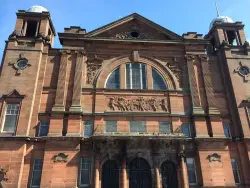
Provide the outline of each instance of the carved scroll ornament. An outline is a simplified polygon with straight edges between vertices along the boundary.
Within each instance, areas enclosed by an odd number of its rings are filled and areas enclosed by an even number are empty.
[[[135,98],[130,97],[126,97],[112,96],[113,97],[108,97],[108,105],[109,111],[139,111],[144,112],[148,111],[163,112],[169,112],[168,109],[168,102],[167,98],[154,97],[148,98],[150,97],[133,97]]]

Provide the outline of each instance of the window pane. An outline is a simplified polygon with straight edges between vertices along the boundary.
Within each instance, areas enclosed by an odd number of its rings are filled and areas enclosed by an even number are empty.
[[[223,124],[224,134],[226,137],[231,137],[230,133],[230,129],[229,124]]]
[[[84,136],[91,136],[92,134],[93,121],[89,120],[85,121],[84,122]]]
[[[152,71],[153,85],[153,89],[167,89],[165,82],[160,74],[153,68],[152,67]]]
[[[235,183],[240,183],[239,171],[238,166],[236,159],[231,159],[231,161],[233,172],[234,177],[235,181]]]
[[[147,85],[146,87],[147,80],[146,73],[146,65],[145,64],[141,64],[142,68],[142,83],[143,85],[142,89],[146,89]]]
[[[18,115],[6,115],[5,118],[4,126],[3,131],[8,132],[15,132],[16,128],[16,126]]]
[[[33,169],[32,176],[31,185],[34,186],[40,186],[42,171],[43,163],[43,159],[34,159]]]
[[[140,64],[138,63],[133,63],[132,66],[132,88],[135,89],[141,89],[141,75]]]
[[[130,121],[130,132],[146,132],[146,125],[145,121]]]
[[[192,184],[196,184],[196,175],[194,170],[188,170],[188,175],[189,183]]]
[[[90,160],[88,159],[82,159],[81,162],[81,169],[80,180],[80,184],[83,185],[89,185],[89,181],[91,166]]]
[[[182,126],[182,130],[184,135],[190,137],[190,125],[186,123],[183,123]]]
[[[106,88],[115,89],[119,89],[120,87],[120,68],[118,68],[112,72],[107,81]]]
[[[160,132],[165,133],[171,133],[171,123],[169,122],[159,122],[160,130]]]
[[[130,81],[131,83],[130,72],[130,68],[131,64],[126,64],[126,88],[128,89],[132,89],[131,86]]]
[[[41,119],[40,124],[39,136],[47,136],[48,135],[49,125],[49,121],[47,120],[42,120]]]
[[[195,162],[194,158],[187,158],[186,161],[188,172],[189,185],[190,184],[196,184],[197,182],[196,173]]]
[[[117,121],[106,121],[106,132],[117,132]]]

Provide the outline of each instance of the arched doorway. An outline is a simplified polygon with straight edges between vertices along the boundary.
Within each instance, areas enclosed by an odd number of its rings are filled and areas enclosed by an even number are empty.
[[[102,188],[118,188],[119,186],[119,171],[118,166],[115,160],[108,160],[103,164],[102,171]]]
[[[176,167],[174,163],[169,161],[164,161],[166,162],[162,163],[161,168],[162,186],[162,188],[178,188],[178,180]]]
[[[151,171],[150,166],[146,160],[142,158],[134,158],[129,164],[129,187],[132,188],[152,188],[152,182]]]

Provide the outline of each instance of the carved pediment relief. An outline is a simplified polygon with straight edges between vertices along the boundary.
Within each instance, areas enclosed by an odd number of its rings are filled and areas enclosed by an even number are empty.
[[[165,97],[141,97],[115,96],[109,96],[108,98],[107,96],[107,101],[108,111],[116,111],[139,112],[145,112],[149,111],[156,112],[169,112],[168,101],[169,100]]]
[[[130,15],[105,26],[102,27],[91,32],[86,34],[86,37],[112,38],[117,39],[122,39],[143,40],[177,40],[182,38],[178,35],[170,31],[139,15],[135,13]]]

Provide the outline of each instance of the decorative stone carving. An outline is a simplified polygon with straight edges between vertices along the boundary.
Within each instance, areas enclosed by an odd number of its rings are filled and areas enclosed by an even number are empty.
[[[225,40],[224,39],[220,45],[221,48],[224,48],[222,47],[226,48],[230,47],[230,43],[229,45],[228,41]]]
[[[46,35],[40,33],[34,38],[42,40],[44,43],[49,43],[50,41],[50,35],[44,36]]]
[[[9,181],[8,180],[8,178],[6,177],[8,170],[8,169],[1,166],[0,167],[0,183],[3,182]]]
[[[9,36],[8,39],[16,39],[17,36],[21,36],[20,32],[19,34],[15,29]]]
[[[108,97],[108,103],[109,111],[139,111],[144,112],[148,111],[163,112],[169,112],[168,107],[168,102],[167,98],[155,97],[126,97],[114,96],[110,96],[112,97]]]
[[[215,153],[211,154],[213,155],[208,155],[207,158],[209,161],[210,162],[217,162],[215,161],[221,162],[221,156],[219,154]]]
[[[59,153],[58,155],[54,155],[52,158],[53,162],[55,163],[60,162],[58,163],[62,162],[66,163],[68,159],[68,155],[66,155],[63,153]]]
[[[12,67],[16,70],[16,74],[17,76],[21,74],[23,72],[21,71],[28,67],[32,65],[28,62],[28,60],[24,57],[23,53],[20,53],[19,56],[20,57],[16,60],[12,62],[9,62],[9,66],[14,66]]]
[[[91,84],[92,86],[94,79],[95,75],[99,69],[102,65],[103,61],[104,60],[100,58],[95,55],[93,59],[89,59],[87,62],[87,84]]]
[[[235,69],[234,68],[234,73],[238,73],[240,77],[241,76],[242,77],[244,82],[248,82],[249,80],[250,71],[249,67],[245,64],[241,62],[239,62],[239,66]]]
[[[139,52],[137,51],[133,51],[131,55],[131,58],[132,62],[138,62],[139,60]]]
[[[177,60],[177,58],[172,58],[171,60],[167,61],[167,62],[166,66],[174,73],[178,81],[180,81],[182,71],[182,67],[180,65]]]
[[[187,55],[185,56],[188,62],[189,61],[195,62],[196,56],[194,55]]]
[[[201,60],[202,61],[209,61],[209,56],[205,54],[201,55],[199,55],[199,57]]]

